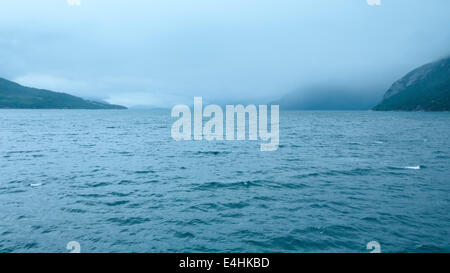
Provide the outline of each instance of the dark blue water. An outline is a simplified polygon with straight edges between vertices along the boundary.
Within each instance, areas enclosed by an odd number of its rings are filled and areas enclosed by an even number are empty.
[[[65,245],[70,241],[79,241],[83,252],[367,252],[366,243],[376,240],[380,243],[383,252],[421,252],[450,251],[450,113],[310,112],[280,112],[280,149],[275,152],[259,152],[259,141],[209,142],[176,142],[171,139],[170,130],[172,122],[168,111],[0,110],[0,252],[68,252]]]

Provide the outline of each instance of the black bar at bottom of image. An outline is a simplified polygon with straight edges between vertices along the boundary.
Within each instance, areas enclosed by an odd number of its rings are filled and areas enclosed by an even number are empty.
[[[298,272],[314,270],[332,270],[349,268],[364,270],[368,269],[383,270],[395,264],[405,269],[425,265],[443,263],[449,258],[449,254],[286,254],[276,253],[234,254],[230,253],[218,254],[164,254],[159,254],[0,254],[0,263],[4,266],[10,264],[18,269],[23,266],[31,266],[36,269],[53,267],[57,269],[62,264],[72,269],[87,270],[102,270],[112,268],[118,270],[127,269],[131,266],[138,266],[149,272],[158,269],[167,272]]]

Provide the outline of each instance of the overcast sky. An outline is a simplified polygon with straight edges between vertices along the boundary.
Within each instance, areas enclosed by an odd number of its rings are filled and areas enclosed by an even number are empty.
[[[313,85],[335,84],[357,88],[361,92],[384,92],[392,82],[413,68],[450,54],[450,0],[381,0],[381,6],[370,6],[362,0],[81,0],[81,5],[70,6],[66,0],[0,0],[0,76],[30,86],[65,92],[80,96],[103,99],[109,102],[130,106],[138,105],[169,106],[176,103],[192,103],[194,95],[202,95],[205,101],[255,103],[275,100],[292,90]]]

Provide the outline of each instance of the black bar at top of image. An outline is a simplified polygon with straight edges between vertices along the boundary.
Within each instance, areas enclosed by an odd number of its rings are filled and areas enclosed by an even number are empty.
[[[275,272],[293,272],[330,271],[350,269],[362,272],[369,270],[378,270],[382,272],[389,268],[397,268],[405,270],[444,263],[450,256],[446,254],[324,254],[285,254],[277,253],[233,254],[229,253],[219,254],[164,254],[159,254],[0,254],[0,262],[3,267],[9,265],[17,269],[24,267],[30,267],[34,269],[66,269],[87,271],[112,269],[117,270],[128,270],[135,267],[141,268],[144,272]],[[209,269],[208,264],[204,261],[214,261]],[[189,265],[185,262],[195,263],[196,266]],[[181,267],[184,262],[185,266]],[[262,264],[263,258],[265,262]]]

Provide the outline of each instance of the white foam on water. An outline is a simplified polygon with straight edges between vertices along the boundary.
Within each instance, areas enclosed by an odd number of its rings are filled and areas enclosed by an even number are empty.
[[[419,166],[409,166],[403,167],[406,169],[417,170],[421,169],[421,168],[420,164]]]
[[[42,185],[42,183],[37,183],[35,184],[31,184],[28,186],[34,187],[38,187]]]

